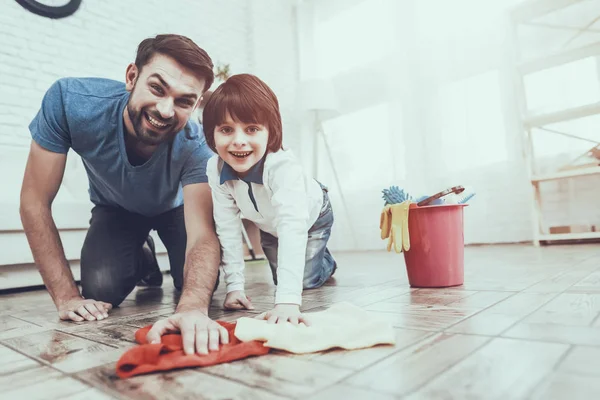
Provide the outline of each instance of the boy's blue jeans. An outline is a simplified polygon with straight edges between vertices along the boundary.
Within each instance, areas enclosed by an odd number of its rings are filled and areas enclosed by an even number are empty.
[[[320,287],[331,277],[337,268],[337,264],[326,246],[330,236],[332,227],[334,220],[333,212],[326,189],[323,185],[323,204],[320,215],[308,232],[308,236],[303,283],[303,289],[311,289]],[[277,284],[277,271],[278,239],[272,235],[260,230],[262,248],[269,262],[273,277],[274,283]]]

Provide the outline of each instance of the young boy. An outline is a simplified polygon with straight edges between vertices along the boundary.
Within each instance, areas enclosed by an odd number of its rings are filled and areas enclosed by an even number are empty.
[[[326,246],[334,219],[326,188],[315,180],[306,176],[301,166],[292,153],[282,148],[282,124],[277,97],[265,83],[253,75],[241,74],[231,77],[214,91],[203,110],[203,123],[207,145],[218,154],[210,159],[207,166],[207,173],[212,193],[215,224],[222,250],[222,270],[228,291],[224,304],[225,309],[251,309],[252,305],[244,291],[244,268],[241,214],[260,228],[262,246],[271,268],[276,286],[275,307],[263,316],[271,323],[308,323],[300,312],[302,290],[320,287],[332,276],[336,268],[336,263]]]

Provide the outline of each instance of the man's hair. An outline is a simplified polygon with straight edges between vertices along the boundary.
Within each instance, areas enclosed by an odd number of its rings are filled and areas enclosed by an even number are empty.
[[[228,113],[233,120],[248,124],[253,123],[264,125],[268,130],[269,135],[267,149],[272,152],[276,152],[282,149],[282,124],[277,97],[271,89],[259,78],[250,74],[238,74],[230,77],[211,94],[203,110],[202,121],[206,142],[211,149],[216,153],[214,130],[216,126],[223,124]]]
[[[157,54],[161,54],[170,57],[183,66],[190,70],[197,76],[205,79],[204,91],[208,90],[214,81],[213,63],[207,52],[198,46],[189,38],[181,35],[171,34],[162,34],[152,38],[144,39],[138,46],[135,64],[139,71]]]

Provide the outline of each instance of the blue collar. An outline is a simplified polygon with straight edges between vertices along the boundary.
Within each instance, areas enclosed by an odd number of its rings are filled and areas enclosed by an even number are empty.
[[[247,183],[253,182],[251,183],[263,184],[263,174],[265,158],[264,156],[262,159],[249,170],[247,175],[243,178],[239,177],[236,171],[228,164],[224,162],[220,176],[220,184],[224,184],[227,180],[235,180],[240,179]]]

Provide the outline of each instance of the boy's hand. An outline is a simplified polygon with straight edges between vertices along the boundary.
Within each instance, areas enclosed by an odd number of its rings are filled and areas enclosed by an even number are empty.
[[[310,326],[310,320],[300,312],[299,305],[293,304],[277,304],[273,310],[263,313],[256,317],[258,319],[264,319],[268,321],[268,323],[284,323],[288,321],[293,325],[297,325],[301,322],[305,324],[306,326]]]
[[[237,290],[227,293],[227,294],[223,305],[224,309],[231,310],[239,310],[244,309],[253,310],[254,308],[250,300],[252,300],[247,296],[243,290]]]

